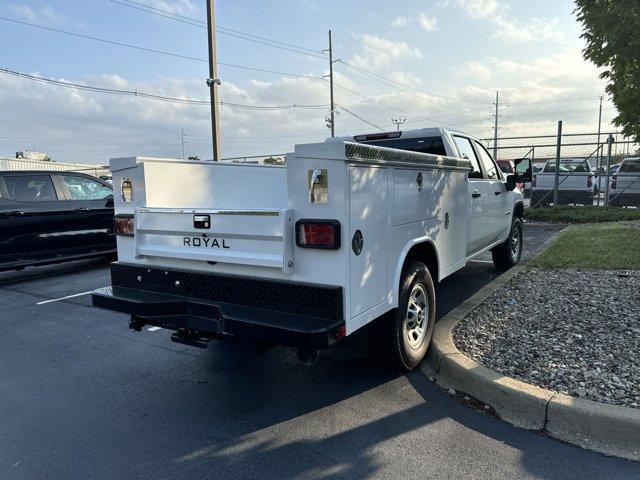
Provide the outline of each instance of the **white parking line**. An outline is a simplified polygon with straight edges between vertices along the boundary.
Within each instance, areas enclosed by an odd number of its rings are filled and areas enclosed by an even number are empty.
[[[159,330],[163,329],[161,328],[163,327],[152,326],[154,327],[150,327],[146,330],[148,331],[152,331],[151,332]]]
[[[77,297],[87,295],[91,293],[91,291],[86,291],[88,292],[84,292],[66,296],[64,297],[54,299],[44,300],[46,301],[37,302],[36,305],[41,305],[54,302]]]

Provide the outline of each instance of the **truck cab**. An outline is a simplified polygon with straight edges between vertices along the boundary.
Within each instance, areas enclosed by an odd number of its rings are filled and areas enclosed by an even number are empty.
[[[518,202],[522,197],[517,191],[507,188],[506,177],[485,147],[478,139],[463,133],[440,128],[433,128],[409,131],[367,135],[358,135],[353,137],[353,141],[391,148],[466,159],[472,166],[468,178],[468,193],[469,209],[467,218],[468,222],[467,257],[485,251],[487,246],[504,237],[510,229],[515,207],[521,210],[516,215],[522,217],[523,204]]]
[[[427,351],[435,321],[435,284],[461,268],[478,255],[491,250],[497,268],[506,269],[519,262],[522,250],[522,194],[516,190],[516,175],[504,177],[486,149],[472,136],[436,128],[405,132],[356,136],[297,146],[286,157],[286,166],[262,166],[135,157],[111,160],[116,203],[115,227],[118,241],[118,262],[112,264],[112,284],[91,294],[95,306],[130,314],[129,328],[139,331],[147,324],[174,330],[172,341],[203,347],[213,340],[232,337],[251,338],[263,345],[283,344],[297,349],[300,360],[314,360],[318,351],[362,328],[368,328],[375,356],[404,371],[417,367]]]

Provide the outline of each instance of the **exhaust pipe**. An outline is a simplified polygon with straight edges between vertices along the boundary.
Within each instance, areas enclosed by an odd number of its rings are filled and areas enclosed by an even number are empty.
[[[305,365],[310,366],[315,364],[319,358],[319,354],[318,350],[301,348],[297,350],[297,358],[299,362]]]

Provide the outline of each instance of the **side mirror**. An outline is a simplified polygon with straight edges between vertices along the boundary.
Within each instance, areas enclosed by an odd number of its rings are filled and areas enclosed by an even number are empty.
[[[527,183],[532,181],[532,163],[530,158],[526,158],[515,160],[516,181],[520,183]]]
[[[516,187],[517,183],[516,178],[516,174],[508,174],[506,177],[506,185],[507,191],[513,191]]]

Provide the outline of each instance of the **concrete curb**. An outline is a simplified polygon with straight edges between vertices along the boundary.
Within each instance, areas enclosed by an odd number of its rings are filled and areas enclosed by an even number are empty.
[[[424,374],[435,377],[436,382],[444,388],[451,388],[466,393],[491,406],[502,420],[524,429],[542,431],[562,441],[604,454],[640,461],[640,411],[626,407],[605,404],[564,395],[537,387],[503,375],[484,366],[466,356],[458,350],[453,341],[453,328],[467,315],[498,289],[506,284],[520,272],[562,233],[564,229],[557,232],[524,263],[511,269],[484,287],[444,317],[436,324],[427,360],[422,368]]]

